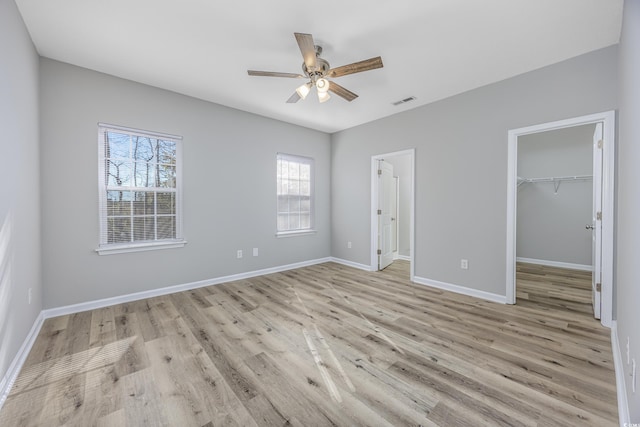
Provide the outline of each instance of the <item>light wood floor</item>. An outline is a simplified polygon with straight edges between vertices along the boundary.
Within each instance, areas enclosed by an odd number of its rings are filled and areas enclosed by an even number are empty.
[[[517,303],[522,306],[543,307],[582,313],[593,316],[591,289],[591,272],[565,269],[522,263],[517,263],[517,280],[516,293]]]
[[[396,262],[383,272],[369,273],[329,263],[46,320],[34,346],[0,414],[1,426],[143,426],[272,426],[285,425],[310,426],[338,425],[399,426],[614,426],[617,422],[616,392],[609,332],[587,313],[588,278],[561,270],[519,265],[518,305],[506,306],[409,283],[407,262]]]

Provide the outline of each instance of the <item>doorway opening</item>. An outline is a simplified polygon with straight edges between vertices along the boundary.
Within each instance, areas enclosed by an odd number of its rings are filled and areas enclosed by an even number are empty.
[[[380,271],[399,259],[409,261],[410,265],[410,280],[414,279],[414,217],[415,195],[415,149],[399,151],[372,156],[371,169],[371,262],[370,267],[372,271]]]
[[[539,218],[529,221],[530,230],[518,228],[518,206],[519,188],[543,183],[550,194],[557,195],[565,188],[567,197],[572,189],[571,184],[577,189],[577,183],[587,181],[591,183],[591,188],[581,189],[592,194],[592,206],[587,218],[582,218],[581,230],[577,229],[579,223],[571,224],[576,230],[563,230],[567,233],[565,240],[578,239],[591,239],[589,254],[579,254],[572,249],[564,249],[565,262],[555,262],[556,266],[574,268],[581,265],[592,270],[592,297],[594,316],[599,318],[604,326],[611,327],[613,296],[613,248],[614,158],[615,118],[614,111],[575,118],[517,129],[509,131],[508,162],[507,233],[507,254],[506,301],[510,304],[516,304],[516,274],[517,246],[521,252],[535,253],[536,249],[529,247],[525,250],[516,238],[519,234],[532,236],[537,233],[541,234],[542,222],[535,225]],[[574,174],[550,173],[544,176],[526,176],[527,171],[537,170],[526,166],[519,157],[519,142],[543,141],[551,135],[567,135],[580,130],[593,132],[592,143],[588,149],[592,151],[592,162],[589,169]],[[532,147],[521,147],[523,154]],[[557,245],[552,251],[558,251],[561,245]],[[548,162],[540,171],[554,162]],[[545,262],[553,267],[554,262]],[[531,256],[534,260],[541,257]],[[521,260],[530,258],[521,256]],[[589,234],[585,235],[585,228]],[[525,221],[521,216],[520,221]]]

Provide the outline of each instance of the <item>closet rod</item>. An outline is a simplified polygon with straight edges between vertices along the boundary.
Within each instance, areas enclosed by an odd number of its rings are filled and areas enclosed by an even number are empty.
[[[524,178],[518,177],[518,181],[521,182],[533,183],[540,182],[569,181],[574,180],[588,180],[594,177],[591,175],[579,175],[577,176],[566,176],[554,177],[532,178]]]
[[[557,194],[561,182],[565,181],[588,180],[592,179],[594,177],[591,175],[579,175],[575,176],[566,176],[554,177],[532,178],[527,178],[517,177],[517,187],[519,187],[525,183],[537,183],[550,182],[554,184],[554,193]]]

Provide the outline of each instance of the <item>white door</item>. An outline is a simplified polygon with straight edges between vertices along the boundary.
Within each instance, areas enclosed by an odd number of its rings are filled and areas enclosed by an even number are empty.
[[[378,173],[378,263],[378,269],[382,270],[392,263],[393,259],[392,231],[393,205],[393,188],[395,184],[393,177],[393,166],[387,162],[380,159]]]
[[[392,234],[391,238],[392,246],[392,251],[394,254],[394,258],[397,257],[398,247],[398,219],[399,213],[398,209],[399,203],[398,199],[399,193],[399,177],[395,176],[393,182],[391,200],[392,198]]]
[[[597,123],[593,138],[593,202],[592,223],[590,227],[592,231],[592,261],[593,265],[592,282],[592,299],[594,314],[594,318],[600,319],[601,315],[601,294],[602,272],[602,174],[603,158],[602,153],[603,127],[603,123]]]

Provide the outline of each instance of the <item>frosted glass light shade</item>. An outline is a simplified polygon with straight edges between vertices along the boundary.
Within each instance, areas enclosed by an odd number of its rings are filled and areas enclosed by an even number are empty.
[[[306,83],[297,88],[296,91],[300,98],[304,100],[309,93],[310,91],[311,85],[310,83]]]
[[[316,84],[317,90],[320,94],[320,92],[324,93],[328,92],[329,88],[329,81],[323,78],[316,80]]]
[[[318,98],[320,103],[323,103],[329,100],[330,98],[330,96],[328,92],[322,92],[318,90]]]

